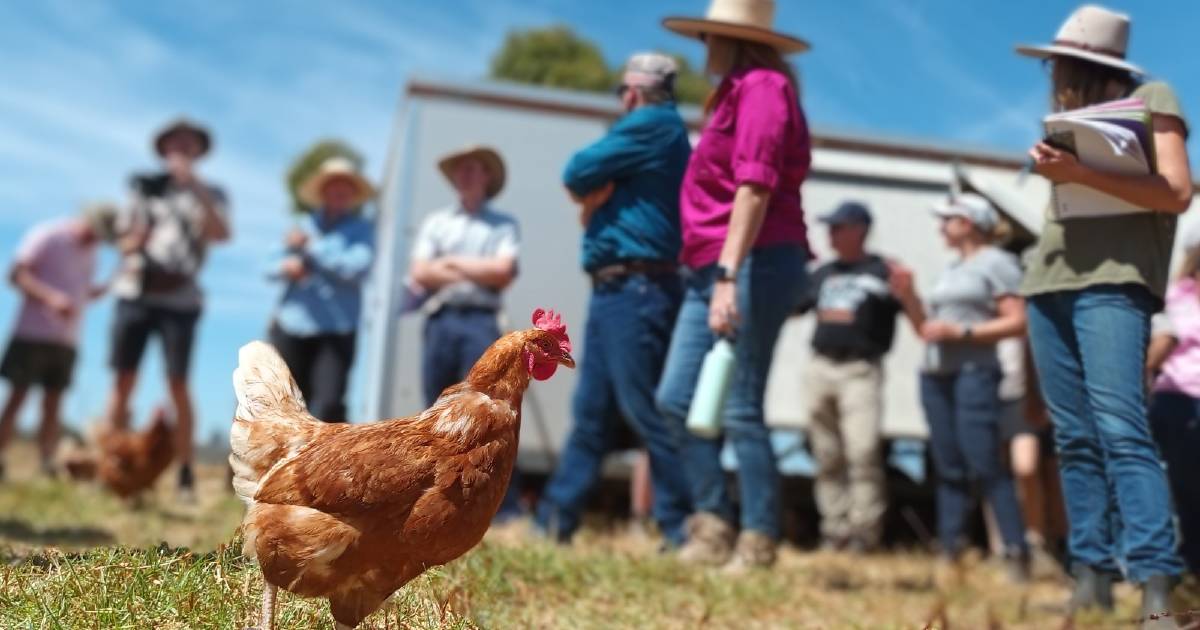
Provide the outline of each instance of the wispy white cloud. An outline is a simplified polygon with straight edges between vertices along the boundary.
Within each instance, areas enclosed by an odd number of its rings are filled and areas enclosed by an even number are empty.
[[[1002,92],[988,80],[988,75],[979,64],[967,66],[968,56],[953,47],[941,27],[936,26],[928,17],[927,5],[911,0],[874,0],[875,6],[889,15],[907,36],[907,44],[913,48],[908,52],[923,72],[922,79],[932,79],[922,83],[922,92],[927,94],[950,93],[957,99],[965,98],[972,108],[967,110],[966,122],[960,124],[948,134],[965,140],[1003,144],[1010,142],[1013,135],[1034,137],[1037,132],[1037,123],[1044,108],[1044,99],[1032,92],[1021,94],[1010,94]]]

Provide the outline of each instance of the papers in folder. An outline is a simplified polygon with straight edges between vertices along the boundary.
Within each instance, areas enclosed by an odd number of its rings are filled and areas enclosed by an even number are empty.
[[[1127,175],[1145,175],[1154,172],[1154,152],[1151,116],[1142,99],[1124,99],[1087,108],[1054,114],[1044,119],[1047,143],[1075,154],[1081,163],[1098,171]],[[1111,216],[1152,211],[1080,184],[1054,184],[1052,191],[1052,211],[1056,219],[1066,219]]]

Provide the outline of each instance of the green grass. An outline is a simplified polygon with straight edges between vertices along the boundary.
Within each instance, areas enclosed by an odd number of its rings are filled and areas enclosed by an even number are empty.
[[[914,550],[857,558],[784,549],[777,568],[731,579],[719,572],[689,568],[655,552],[655,540],[590,528],[568,549],[531,538],[523,524],[491,532],[482,545],[454,563],[429,572],[398,592],[389,605],[368,619],[362,627],[415,629],[506,628],[898,628],[940,627],[946,622],[957,628],[1062,628],[1066,584],[1060,577],[1045,571],[1030,587],[1006,585],[998,568],[980,559],[971,560],[965,579],[942,590],[935,588],[933,557]],[[198,505],[179,505],[165,481],[143,507],[134,509],[91,486],[20,476],[0,487],[0,628],[128,629],[241,628],[256,623],[262,582],[255,564],[241,556],[236,531],[243,508],[226,489],[221,467],[201,468]],[[332,628],[326,603],[280,593],[278,628]],[[1076,627],[1130,627],[1138,599],[1131,587],[1121,586],[1117,615],[1076,619]],[[1193,596],[1180,601],[1181,608],[1199,601]]]

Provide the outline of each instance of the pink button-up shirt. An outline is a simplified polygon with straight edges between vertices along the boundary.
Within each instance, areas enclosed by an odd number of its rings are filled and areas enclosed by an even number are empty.
[[[1200,287],[1193,278],[1184,278],[1174,283],[1167,292],[1165,311],[1170,321],[1172,332],[1177,340],[1177,346],[1163,366],[1161,374],[1155,386],[1155,391],[1183,393],[1194,398],[1200,398]]]
[[[754,247],[791,243],[808,246],[800,189],[811,163],[811,146],[808,127],[795,90],[785,74],[764,67],[737,71],[726,77],[719,89],[720,98],[690,159],[681,190],[681,221],[683,244],[680,260],[690,268],[699,268],[716,262],[726,237],[736,190],[741,184],[754,183],[770,189],[771,195],[765,218]]]

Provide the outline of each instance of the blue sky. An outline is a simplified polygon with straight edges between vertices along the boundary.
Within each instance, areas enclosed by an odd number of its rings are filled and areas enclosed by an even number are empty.
[[[216,135],[215,150],[201,171],[227,189],[233,201],[235,241],[212,253],[204,281],[210,294],[193,368],[202,439],[226,428],[234,403],[229,379],[239,345],[262,334],[278,291],[257,273],[270,249],[289,224],[281,173],[294,155],[319,137],[343,137],[365,152],[371,174],[379,175],[404,81],[411,73],[469,80],[486,75],[490,57],[510,29],[564,23],[600,44],[614,64],[637,50],[656,49],[683,53],[700,63],[700,45],[663,31],[657,21],[668,14],[699,15],[707,0],[579,2],[575,0],[444,0],[437,2],[172,1],[80,2],[0,2],[0,251],[6,265],[22,232],[37,221],[73,212],[84,199],[121,199],[129,172],[154,167],[148,136],[166,118],[182,112],[209,123]],[[1019,151],[1035,140],[1046,100],[1045,78],[1037,64],[1011,53],[1015,43],[1048,41],[1075,1],[844,0],[839,2],[780,0],[778,25],[813,42],[813,51],[796,59],[804,85],[804,101],[813,126]],[[1200,2],[1109,2],[1135,16],[1130,58],[1176,86],[1186,108],[1200,112],[1200,87],[1193,55],[1182,54],[1200,16]],[[102,300],[87,315],[80,367],[65,413],[77,424],[101,411],[109,378],[104,366],[112,303]],[[138,393],[140,410],[163,397],[158,359],[152,350]],[[14,292],[0,289],[0,331],[9,330],[17,307]]]

